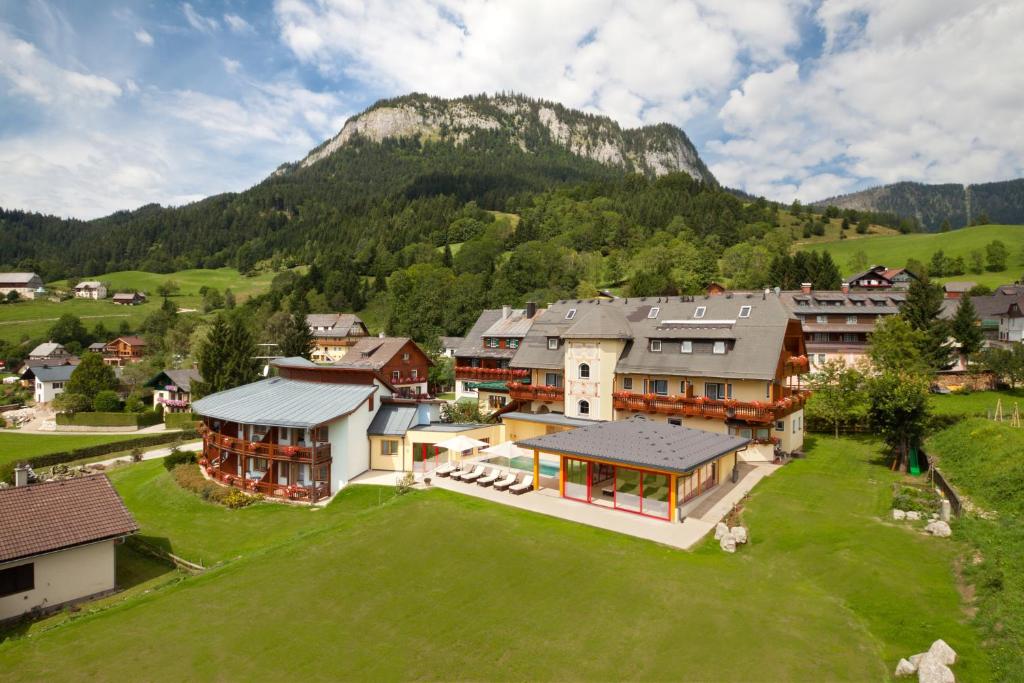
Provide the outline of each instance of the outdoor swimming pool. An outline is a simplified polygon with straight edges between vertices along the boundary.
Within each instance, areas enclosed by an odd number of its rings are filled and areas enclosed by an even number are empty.
[[[533,458],[526,456],[517,456],[510,459],[502,456],[498,456],[484,461],[485,463],[529,472],[533,473]],[[558,476],[559,470],[559,463],[547,461],[542,459],[540,463],[540,475],[546,477],[554,477]]]

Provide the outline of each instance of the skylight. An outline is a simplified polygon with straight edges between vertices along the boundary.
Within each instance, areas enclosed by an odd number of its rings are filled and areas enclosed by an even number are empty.
[[[578,309],[573,308],[568,310],[565,316],[566,321],[567,320],[571,320],[575,317],[577,310]]]
[[[648,319],[656,319],[660,312],[660,307],[652,307],[648,313]]]
[[[738,318],[749,318],[751,313],[752,307],[748,305],[746,306],[742,306],[739,313]]]
[[[706,306],[698,306],[695,311],[693,317],[696,319],[702,319],[706,312]]]

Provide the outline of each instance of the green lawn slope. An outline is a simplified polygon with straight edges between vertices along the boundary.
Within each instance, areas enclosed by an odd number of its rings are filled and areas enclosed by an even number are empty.
[[[437,489],[393,498],[390,488],[352,487],[322,511],[309,511],[265,503],[232,512],[186,497],[157,465],[142,463],[113,477],[149,539],[164,539],[172,549],[226,561],[202,574],[33,634],[0,642],[0,666],[6,680],[411,680],[581,680],[848,681],[887,680],[900,657],[924,650],[939,636],[958,650],[957,680],[988,680],[988,660],[962,612],[951,569],[956,545],[887,521],[894,475],[878,463],[880,446],[874,441],[811,439],[807,459],[794,462],[760,484],[744,506],[752,543],[729,556],[710,539],[691,553]]]
[[[921,233],[885,236],[871,236],[855,240],[832,241],[826,244],[801,244],[796,248],[804,250],[824,250],[829,252],[845,277],[854,274],[850,264],[857,251],[864,251],[869,264],[882,264],[892,267],[903,267],[911,257],[927,264],[935,252],[941,249],[947,257],[962,256],[967,261],[971,252],[976,249],[984,250],[988,243],[997,239],[1003,241],[1009,250],[1008,267],[1003,271],[977,274],[968,272],[961,276],[935,279],[941,283],[950,280],[973,281],[993,287],[1015,281],[1024,273],[1024,225],[988,225],[965,228],[945,233]]]
[[[79,448],[127,440],[138,437],[134,434],[116,435],[86,434],[33,434],[4,430],[0,430],[0,464],[32,457],[71,450]]]

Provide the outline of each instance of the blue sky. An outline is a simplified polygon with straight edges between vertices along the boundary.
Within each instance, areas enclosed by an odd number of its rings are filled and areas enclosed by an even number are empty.
[[[0,0],[0,206],[89,218],[150,203],[180,204],[219,192],[243,190],[337,132],[345,120],[378,99],[415,90],[443,96],[511,90],[608,115],[627,126],[668,121],[684,128],[720,181],[782,201],[813,200],[887,181],[977,182],[1024,176],[1024,3],[998,0],[647,0],[643,3],[449,0],[263,0],[88,0]]]

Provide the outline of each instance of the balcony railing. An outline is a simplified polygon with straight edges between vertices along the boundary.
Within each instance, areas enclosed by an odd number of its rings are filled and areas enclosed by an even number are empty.
[[[232,437],[208,430],[204,430],[204,438],[207,444],[242,455],[313,464],[322,463],[331,459],[331,447],[329,443],[312,446],[295,446],[261,442]]]
[[[805,355],[788,355],[784,362],[784,371],[787,376],[792,375],[804,374],[810,371],[810,363],[809,358]]]
[[[269,497],[288,500],[309,502],[313,503],[330,495],[330,487],[328,482],[320,482],[306,486],[295,484],[277,484],[264,478],[260,480],[249,479],[211,465],[204,459],[201,464],[208,475],[214,480],[222,484],[253,494],[261,494]]]
[[[769,423],[797,410],[806,402],[809,392],[796,392],[791,396],[775,402],[746,402],[674,395],[663,396],[648,394],[637,394],[630,392],[615,392],[613,396],[614,409],[642,412],[725,420],[730,419]]]
[[[530,376],[530,371],[526,369],[498,368],[492,368],[465,366],[456,366],[455,371],[456,379],[505,381],[525,378]]]
[[[538,400],[548,402],[563,402],[565,392],[564,387],[525,384],[517,382],[513,382],[508,384],[509,395],[512,400],[528,400],[526,401]]]

